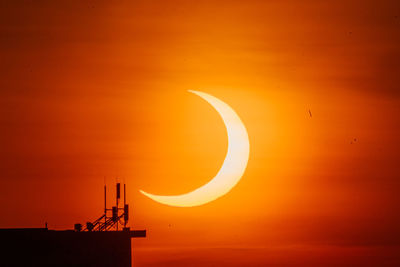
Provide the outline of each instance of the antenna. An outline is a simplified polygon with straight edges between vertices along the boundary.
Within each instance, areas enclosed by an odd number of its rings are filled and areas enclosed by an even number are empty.
[[[129,209],[127,204],[126,203],[126,185],[124,182],[124,228],[126,228],[126,225],[128,221],[129,217]]]
[[[129,217],[129,207],[126,203],[126,185],[124,182],[124,202],[123,207],[119,208],[119,202],[121,198],[121,184],[116,182],[116,206],[112,206],[111,208],[107,208],[107,187],[105,182],[104,187],[104,214],[96,220],[92,222],[87,222],[85,228],[82,227],[82,224],[75,224],[75,231],[79,232],[82,231],[108,231],[112,229],[118,230],[118,224],[124,225],[123,231],[130,231],[130,227],[126,227]],[[47,222],[46,225],[47,228]]]
[[[118,217],[119,200],[120,198],[120,184],[119,181],[116,185],[116,210],[117,212],[116,217]],[[116,229],[118,232],[118,221],[116,224]],[[117,179],[118,181],[118,178]]]
[[[107,208],[106,193],[106,184],[104,184],[104,223],[106,223],[107,219]]]
[[[120,199],[120,183],[117,183],[116,186],[116,194],[117,202],[118,204],[118,200]]]

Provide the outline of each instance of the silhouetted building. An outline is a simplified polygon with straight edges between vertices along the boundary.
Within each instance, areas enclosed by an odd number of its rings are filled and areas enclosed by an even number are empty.
[[[57,266],[64,267],[68,266],[103,267],[131,267],[131,238],[136,237],[146,237],[146,230],[136,231],[127,230],[121,231],[87,232],[78,232],[71,230],[60,231],[50,230],[46,228],[28,228],[26,229],[0,229],[0,239],[3,245],[0,251],[0,266],[19,266],[23,267],[32,266]]]
[[[120,184],[117,182],[116,201],[116,205],[108,209],[106,203],[106,187],[104,187],[104,214],[93,222],[87,222],[84,227],[80,223],[75,224],[74,230],[65,230],[61,231],[49,230],[46,222],[46,228],[26,228],[0,229],[0,266],[9,267],[47,267],[51,266],[58,267],[131,267],[132,262],[131,249],[131,238],[146,236],[146,230],[131,230],[126,226],[129,218],[129,207],[126,203],[125,190],[124,184],[124,205],[121,209],[119,206],[120,192]],[[122,230],[118,231],[118,223],[123,226]]]

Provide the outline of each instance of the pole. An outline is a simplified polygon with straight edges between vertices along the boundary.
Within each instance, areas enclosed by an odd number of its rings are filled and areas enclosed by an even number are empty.
[[[107,209],[106,204],[107,206],[106,197],[106,183],[104,186],[104,224],[106,224],[107,216]]]
[[[126,199],[126,185],[124,182],[124,211],[125,213]],[[126,221],[124,218],[124,229],[126,226]]]
[[[117,181],[116,188],[116,204],[117,216],[118,218],[118,203],[119,191],[120,187],[119,189],[119,184]],[[118,231],[118,219],[116,222],[116,231]]]

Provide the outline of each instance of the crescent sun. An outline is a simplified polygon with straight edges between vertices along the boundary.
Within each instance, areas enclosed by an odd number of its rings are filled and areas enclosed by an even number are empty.
[[[222,101],[215,97],[203,92],[187,90],[199,96],[209,103],[219,113],[223,120],[227,130],[228,142],[228,147],[226,156],[222,166],[216,176],[206,184],[190,192],[184,194],[167,196],[151,194],[140,190],[141,193],[153,200],[162,204],[179,207],[188,207],[199,206],[210,202],[228,193],[239,181],[243,175],[246,168],[249,156],[249,141],[247,132],[244,125],[239,117],[232,108]]]

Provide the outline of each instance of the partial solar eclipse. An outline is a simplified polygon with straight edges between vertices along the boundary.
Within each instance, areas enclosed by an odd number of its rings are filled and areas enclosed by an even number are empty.
[[[249,141],[246,129],[242,121],[232,108],[222,101],[215,97],[205,93],[197,91],[189,90],[189,92],[196,94],[202,98],[215,108],[222,118],[227,129],[228,143],[228,150],[224,162],[216,176],[206,184],[190,192],[184,194],[167,196],[151,194],[140,190],[141,193],[153,200],[162,204],[178,207],[188,207],[199,206],[210,202],[228,193],[240,180],[243,175],[246,168],[249,156]]]

